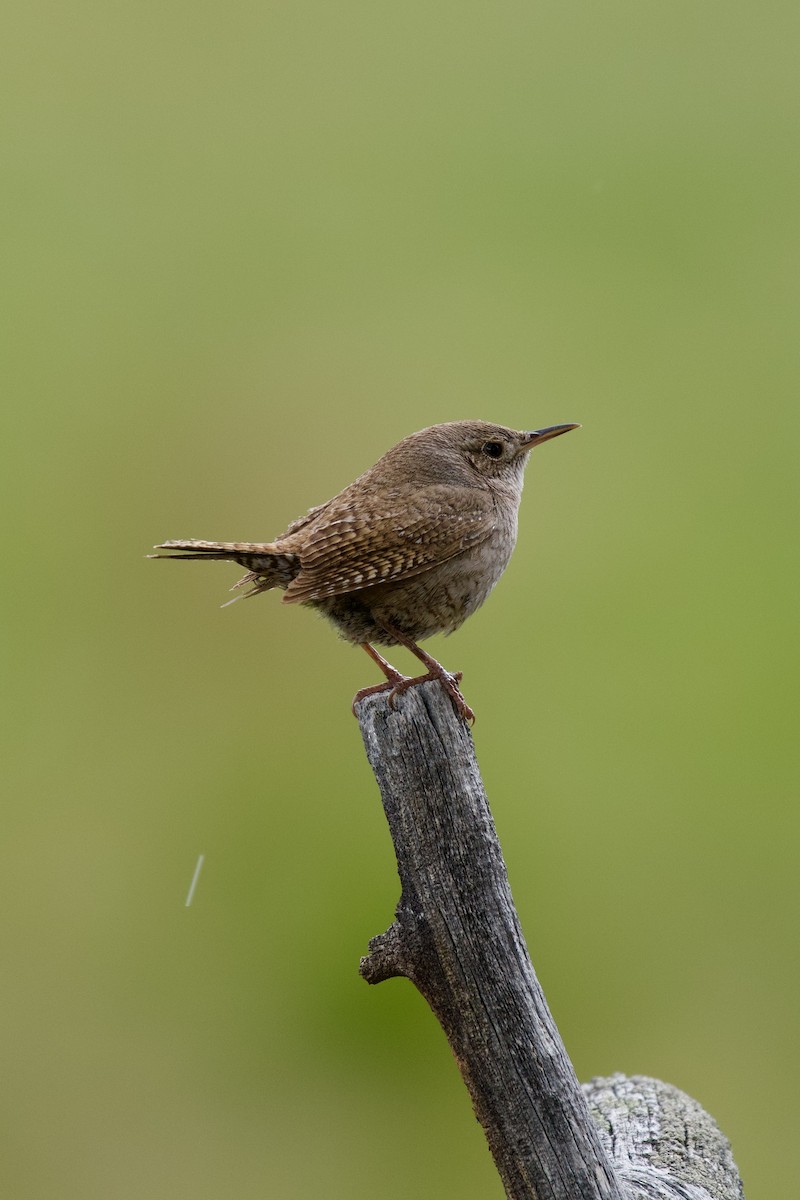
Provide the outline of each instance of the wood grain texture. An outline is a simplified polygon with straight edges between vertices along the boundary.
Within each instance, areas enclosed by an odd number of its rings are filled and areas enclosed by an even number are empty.
[[[594,1079],[583,1086],[592,1116],[600,1131],[602,1141],[615,1164],[626,1194],[634,1200],[744,1200],[743,1188],[728,1140],[710,1115],[696,1101],[674,1086],[652,1078],[616,1074],[612,1077]]]
[[[402,893],[392,926],[372,941],[360,973],[371,984],[397,975],[409,978],[426,999],[448,1038],[509,1198],[521,1200],[739,1200],[742,1194],[727,1142],[707,1114],[677,1090],[656,1081],[626,1081],[622,1075],[581,1088],[537,980],[514,907],[504,863],[475,756],[472,736],[437,682],[410,688],[391,709],[384,694],[367,697],[355,707],[367,754],[378,781],[397,856]]]

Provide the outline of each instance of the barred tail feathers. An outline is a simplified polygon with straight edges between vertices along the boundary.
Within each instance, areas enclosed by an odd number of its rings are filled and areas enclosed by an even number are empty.
[[[269,556],[277,552],[275,545],[269,543],[217,542],[193,539],[167,540],[153,548],[158,551],[172,551],[176,553],[160,553],[148,555],[149,558],[228,560],[238,561],[241,555],[258,555]]]
[[[234,600],[251,596],[276,587],[286,588],[301,568],[297,556],[283,552],[273,543],[217,542],[189,539],[165,541],[154,548],[158,553],[147,556],[154,559],[215,560],[234,561],[247,568],[248,573],[233,586],[232,590],[237,590],[251,584],[251,589],[236,596]]]

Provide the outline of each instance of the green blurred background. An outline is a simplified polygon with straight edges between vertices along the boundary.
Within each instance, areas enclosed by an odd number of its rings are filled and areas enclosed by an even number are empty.
[[[356,972],[369,937],[389,925],[398,890],[390,841],[349,700],[377,676],[367,659],[312,616],[266,597],[222,611],[233,568],[145,562],[150,544],[167,537],[265,539],[348,482],[404,434],[438,421],[476,416],[521,427],[580,420],[584,429],[537,452],[529,469],[517,555],[492,600],[452,640],[428,645],[455,669],[477,714],[476,744],[532,956],[580,1078],[620,1070],[666,1078],[703,1102],[730,1136],[750,1200],[795,1193],[797,1100],[797,752],[798,164],[796,3],[364,3],[33,3],[7,11],[2,47],[5,439],[5,797],[2,842],[2,1167],[5,1194],[28,1198],[495,1197],[503,1194],[442,1033],[405,980],[368,989]],[[199,852],[207,856],[191,908],[184,901]]]

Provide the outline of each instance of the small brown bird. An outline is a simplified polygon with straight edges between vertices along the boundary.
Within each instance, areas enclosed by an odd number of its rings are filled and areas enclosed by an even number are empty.
[[[368,694],[390,689],[390,702],[411,685],[438,678],[464,719],[475,720],[458,686],[462,674],[451,674],[416,644],[434,634],[453,632],[482,604],[506,568],[515,545],[524,471],[532,448],[579,425],[563,424],[523,433],[485,422],[462,421],[431,426],[402,440],[344,490],[293,523],[271,543],[170,540],[158,546],[152,558],[223,559],[239,562],[248,572],[233,588],[250,587],[241,596],[252,596],[276,587],[284,589],[283,603],[301,603],[318,610],[334,623],[344,639],[361,645],[385,675],[387,682],[358,691],[353,705]],[[412,679],[399,674],[373,646],[405,645],[426,666],[427,674]]]

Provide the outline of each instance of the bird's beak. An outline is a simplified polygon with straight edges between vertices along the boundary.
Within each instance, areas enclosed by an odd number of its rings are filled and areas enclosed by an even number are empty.
[[[525,439],[522,444],[521,449],[529,450],[552,438],[556,437],[568,431],[579,428],[581,424],[571,423],[569,424],[562,424],[544,428],[536,431],[527,432],[523,435]]]

